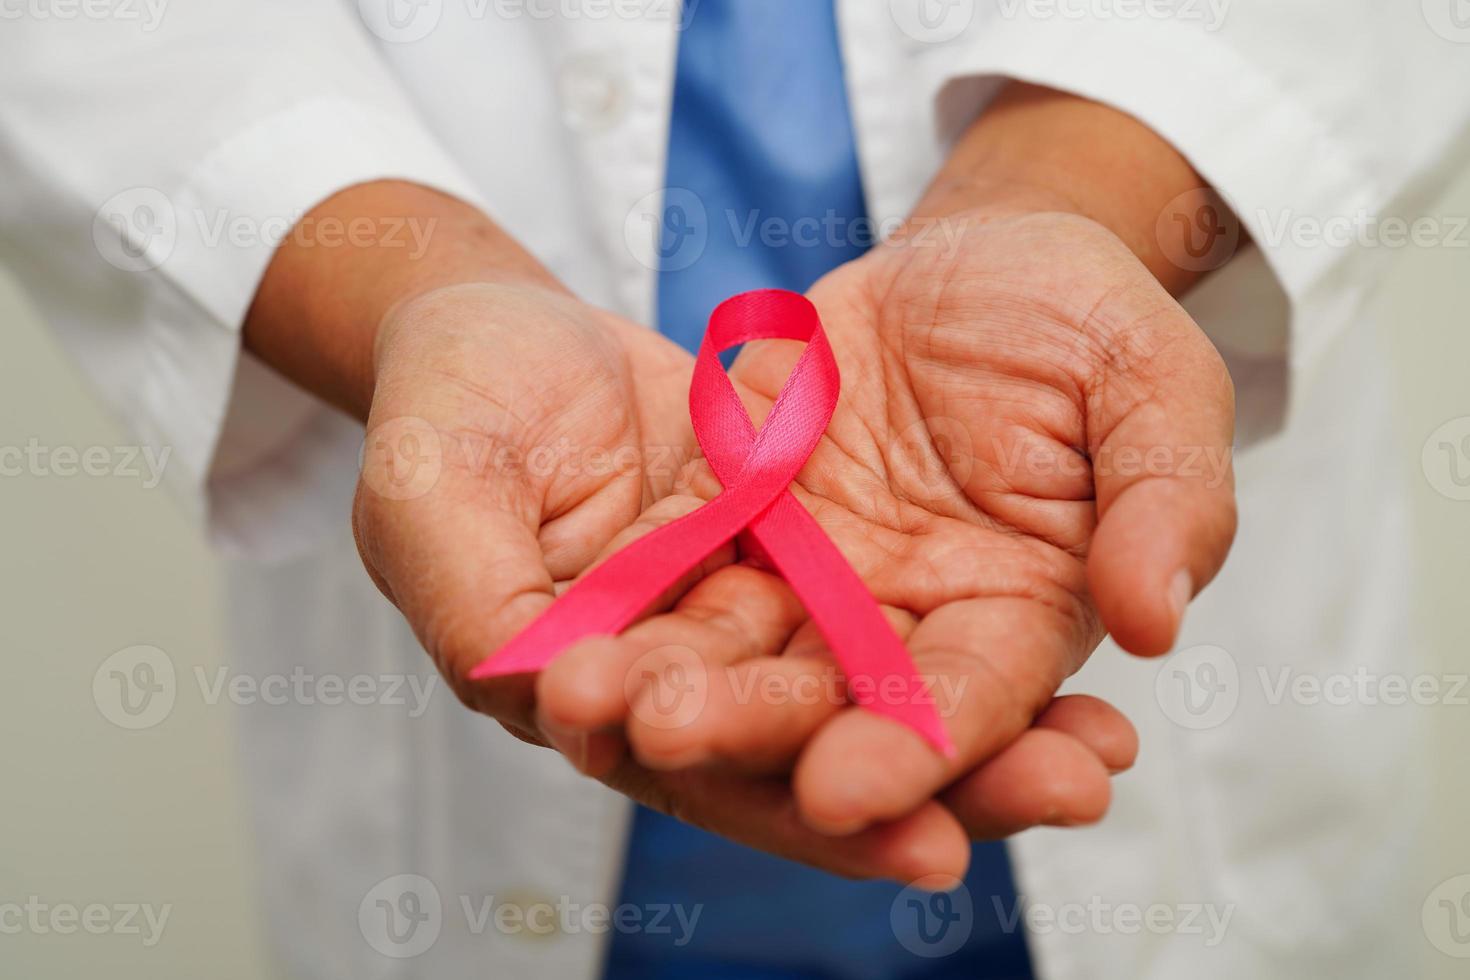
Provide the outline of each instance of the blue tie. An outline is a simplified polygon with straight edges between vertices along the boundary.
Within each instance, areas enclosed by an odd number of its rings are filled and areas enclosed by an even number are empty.
[[[658,321],[662,332],[694,351],[713,307],[732,293],[768,286],[804,291],[824,273],[862,254],[872,243],[843,78],[832,0],[685,0],[691,12],[679,44],[658,277]],[[650,908],[681,907],[687,920],[699,909],[691,931],[614,930],[606,980],[1020,980],[1031,977],[1005,848],[997,843],[977,846],[966,884],[968,901],[926,900],[889,883],[848,881],[737,845],[640,807],[635,818],[620,904],[638,907],[651,922]],[[948,929],[968,929],[968,940],[958,944],[945,942]]]
[[[700,0],[680,40],[666,181],[668,187],[662,245],[664,264],[658,280],[658,318],[661,331],[694,351],[713,307],[732,293],[771,286],[803,292],[824,273],[865,251],[871,239],[849,117],[831,1]]]

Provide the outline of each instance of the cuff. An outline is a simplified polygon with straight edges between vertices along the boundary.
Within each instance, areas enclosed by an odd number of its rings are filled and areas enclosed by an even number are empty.
[[[1185,302],[1234,368],[1248,362],[1252,378],[1261,378],[1260,365],[1273,359],[1281,366],[1260,396],[1272,403],[1250,440],[1282,425],[1287,382],[1319,362],[1350,317],[1318,314],[1347,309],[1363,298],[1365,277],[1345,275],[1339,266],[1349,251],[1281,234],[1292,217],[1326,218],[1370,209],[1385,198],[1358,155],[1263,67],[1247,59],[1223,33],[1178,18],[1036,21],[998,16],[978,21],[952,42],[929,46],[915,57],[927,91],[936,92],[936,126],[945,145],[956,138],[1006,77],[1074,93],[1121,110],[1147,124],[1180,151],[1233,210],[1254,244],[1204,284],[1215,287],[1202,305],[1192,295]],[[1216,302],[1226,281],[1255,298],[1274,291],[1279,300],[1250,305]]]
[[[259,122],[216,147],[166,199],[173,213],[161,215],[166,255],[154,255],[158,273],[173,287],[155,292],[147,321],[148,366],[143,408],[173,448],[173,480],[208,523],[212,538],[227,551],[262,558],[283,558],[310,545],[326,529],[345,519],[361,440],[360,427],[242,354],[239,330],[276,245],[311,207],[346,187],[383,178],[416,182],[478,204],[474,185],[425,130],[405,118],[335,97],[304,103]]]

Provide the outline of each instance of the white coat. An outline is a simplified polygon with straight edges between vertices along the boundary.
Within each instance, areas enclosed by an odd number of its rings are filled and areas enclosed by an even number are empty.
[[[1175,659],[1140,662],[1105,644],[1070,686],[1112,698],[1139,726],[1143,752],[1098,828],[1025,832],[1011,843],[1036,970],[1046,980],[1415,976],[1427,955],[1414,867],[1425,789],[1418,715],[1366,703],[1313,701],[1290,681],[1419,673],[1407,617],[1405,498],[1387,475],[1389,394],[1362,305],[1387,249],[1313,237],[1310,224],[1411,217],[1461,160],[1453,153],[1470,116],[1470,30],[1447,1],[1316,0],[839,0],[839,23],[865,186],[875,219],[901,217],[940,162],[945,144],[1008,76],[1080,93],[1134,113],[1181,149],[1238,212],[1254,243],[1187,301],[1228,359],[1239,392],[1241,534],[1225,571],[1191,608]],[[346,522],[362,436],[358,427],[241,355],[238,329],[276,238],[317,201],[350,184],[386,176],[417,180],[477,201],[585,298],[648,323],[654,287],[645,215],[660,201],[680,7],[674,0],[106,0],[0,0],[0,248],[71,351],[141,440],[172,448],[171,478],[229,556],[234,669],[249,675],[433,675],[413,636],[360,570]],[[587,910],[615,899],[629,811],[624,800],[466,711],[440,686],[421,713],[378,703],[243,713],[243,761],[252,796],[271,931],[289,969],[303,978],[429,977],[594,978],[607,935]],[[489,905],[564,909],[518,930],[483,915]]]

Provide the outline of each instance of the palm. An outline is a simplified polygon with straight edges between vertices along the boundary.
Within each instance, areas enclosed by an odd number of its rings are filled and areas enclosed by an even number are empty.
[[[654,500],[666,495],[674,477],[667,466],[650,466],[647,446],[668,446],[685,437],[675,412],[687,386],[688,356],[655,334],[560,295],[469,285],[427,295],[394,314],[382,333],[380,381],[369,423],[369,444],[386,443],[386,456],[367,455],[354,516],[362,556],[458,690],[507,724],[524,728],[533,722],[529,685],[469,685],[463,675],[550,600],[557,585],[573,579]],[[411,433],[415,452],[432,451],[431,483],[396,494],[373,467],[393,465],[396,438]],[[389,581],[401,567],[404,575],[435,570],[430,579],[407,586]],[[436,581],[464,597],[429,587]]]
[[[839,269],[811,290],[839,359],[844,384],[841,406],[799,479],[797,492],[881,601],[903,621],[950,615],[995,615],[1009,625],[994,646],[978,650],[1020,717],[1028,719],[1103,634],[1087,593],[1085,558],[1096,514],[1088,465],[1086,387],[1104,368],[1095,325],[1081,322],[1098,302],[1084,293],[1059,304],[1055,285],[1031,270],[1047,268],[1046,256],[1028,255],[1025,268],[999,269],[984,247],[1007,232],[993,229],[968,241],[963,264],[947,261],[931,250],[883,255]],[[769,403],[797,353],[782,343],[752,350],[734,369],[737,378]],[[1062,656],[1037,660],[1032,637],[1063,636]],[[986,610],[949,608],[972,600],[990,600]]]

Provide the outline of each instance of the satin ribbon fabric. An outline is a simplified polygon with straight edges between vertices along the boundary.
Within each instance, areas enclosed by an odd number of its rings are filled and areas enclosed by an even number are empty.
[[[837,404],[841,378],[815,308],[801,295],[781,290],[760,290],[733,296],[713,312],[697,358],[690,390],[690,414],[696,438],[724,490],[700,508],[638,539],[588,572],[522,632],[471,671],[474,679],[538,671],[573,643],[593,635],[617,634],[637,620],[654,600],[703,559],[747,528],[767,559],[790,585],[830,645],[855,703],[910,727],[946,756],[955,754],[929,689],[916,674],[911,658],[860,578],[788,487],[820,440]],[[759,431],[754,426],[718,359],[721,352],[749,341],[780,338],[807,343]]]

